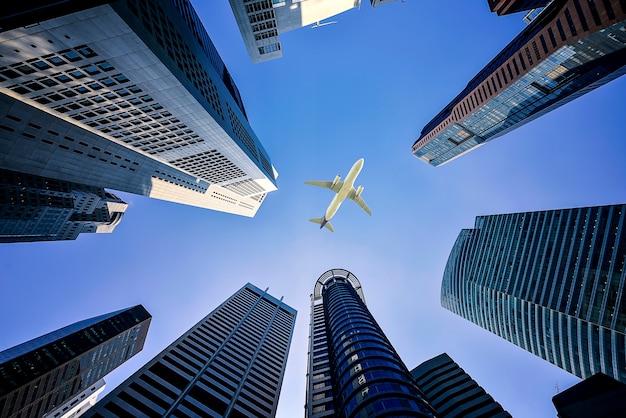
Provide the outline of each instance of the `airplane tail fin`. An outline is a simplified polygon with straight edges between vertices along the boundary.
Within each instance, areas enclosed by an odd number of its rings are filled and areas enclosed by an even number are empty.
[[[332,232],[334,232],[334,229],[330,222],[325,220],[324,218],[313,218],[308,221],[321,225],[320,228],[322,227],[326,227],[328,229]]]

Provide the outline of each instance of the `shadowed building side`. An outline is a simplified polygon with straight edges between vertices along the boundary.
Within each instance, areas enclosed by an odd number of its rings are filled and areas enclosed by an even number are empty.
[[[621,418],[626,417],[626,385],[601,373],[598,373],[571,387],[559,393],[552,398],[555,407],[557,411],[558,418]]]
[[[0,243],[64,240],[74,240],[82,233],[111,233],[120,222],[128,205],[116,196],[100,188],[0,169]]]
[[[140,305],[130,308],[114,312],[78,322],[16,346],[0,352],[0,417],[5,418],[30,417],[40,417],[57,408],[61,407],[72,398],[92,386],[105,375],[142,350],[152,316]]]

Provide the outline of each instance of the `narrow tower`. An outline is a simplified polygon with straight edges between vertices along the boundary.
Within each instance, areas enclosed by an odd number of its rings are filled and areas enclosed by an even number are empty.
[[[322,274],[317,281],[311,299],[311,315],[305,417],[434,417],[432,410],[424,400],[407,369],[367,308],[360,282],[351,272],[341,269],[333,269]]]

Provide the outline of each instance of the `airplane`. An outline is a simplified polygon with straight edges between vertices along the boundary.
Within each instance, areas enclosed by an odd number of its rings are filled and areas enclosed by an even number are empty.
[[[325,227],[334,233],[334,229],[330,221],[346,198],[351,199],[371,216],[371,211],[364,201],[360,196],[364,188],[361,184],[355,191],[354,183],[362,168],[365,160],[362,158],[356,161],[346,176],[345,181],[341,181],[340,175],[337,175],[333,181],[305,181],[306,184],[330,189],[336,193],[328,207],[323,218],[313,218],[309,220],[320,225],[320,229]]]

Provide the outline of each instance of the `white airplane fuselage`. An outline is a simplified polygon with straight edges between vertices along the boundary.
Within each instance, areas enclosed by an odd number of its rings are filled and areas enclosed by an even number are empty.
[[[362,158],[355,162],[347,174],[342,187],[336,194],[329,205],[325,213],[324,219],[327,223],[335,214],[345,199],[353,188],[354,183],[362,168],[364,163],[364,159]]]

